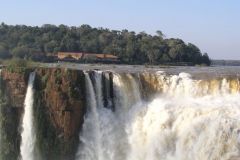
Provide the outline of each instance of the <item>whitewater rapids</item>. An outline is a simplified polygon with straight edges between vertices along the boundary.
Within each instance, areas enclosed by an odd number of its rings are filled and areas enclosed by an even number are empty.
[[[161,83],[161,91],[153,97],[151,101],[147,102],[142,100],[141,85],[137,77],[132,76],[131,74],[123,75],[114,73],[113,78],[114,96],[118,98],[114,99],[115,110],[104,107],[103,103],[101,79],[102,72],[95,72],[92,79],[87,72],[85,73],[88,108],[80,137],[81,143],[76,158],[78,160],[227,160],[240,155],[240,95],[236,88],[234,89],[230,81],[226,79],[217,80],[213,82],[206,83],[199,80],[193,80],[189,74],[183,73],[173,76],[168,76],[161,73],[157,75],[158,83]]]

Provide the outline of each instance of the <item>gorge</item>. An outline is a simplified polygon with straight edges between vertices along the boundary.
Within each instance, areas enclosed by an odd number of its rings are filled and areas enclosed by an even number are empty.
[[[239,68],[208,68],[204,67],[158,68],[151,68],[136,66],[99,66],[80,66],[76,67],[70,66],[50,66],[46,67],[29,68],[24,70],[2,68],[1,72],[0,95],[0,159],[5,160],[120,160],[199,160],[207,159],[214,160],[229,160],[240,155],[240,93],[240,75]]]

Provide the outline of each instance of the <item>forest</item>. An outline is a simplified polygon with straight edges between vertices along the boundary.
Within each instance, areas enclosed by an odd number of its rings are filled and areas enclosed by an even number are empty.
[[[37,61],[43,61],[49,57],[53,57],[60,51],[77,52],[100,53],[112,54],[120,57],[121,63],[130,64],[149,64],[153,65],[166,64],[178,64],[183,63],[191,65],[210,65],[211,61],[207,53],[202,53],[198,47],[191,43],[185,43],[183,40],[174,38],[166,38],[161,31],[156,31],[156,34],[152,35],[145,32],[136,33],[132,31],[124,30],[112,30],[104,28],[94,28],[89,25],[82,25],[78,27],[73,26],[59,25],[59,26],[48,24],[42,25],[41,27],[37,26],[15,25],[9,25],[2,23],[0,25],[0,59],[20,58],[23,59]]]

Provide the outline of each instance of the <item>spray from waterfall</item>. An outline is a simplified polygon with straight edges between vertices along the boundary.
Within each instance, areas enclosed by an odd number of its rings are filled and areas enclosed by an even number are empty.
[[[213,80],[194,80],[188,73],[181,73],[178,75],[167,75],[163,72],[150,75],[141,75],[145,82],[149,83],[157,92],[151,101],[147,102],[143,102],[138,81],[133,74],[123,74],[113,73],[113,80],[114,100],[115,112],[103,105],[102,82],[102,72],[93,72],[91,79],[88,73],[85,73],[88,107],[82,130],[79,137],[81,142],[78,153],[77,160],[194,160],[201,160],[205,159],[216,160],[227,160],[240,155],[240,117],[240,103],[239,84],[238,80],[224,78]]]
[[[33,124],[33,110],[34,94],[34,90],[33,86],[35,77],[35,73],[34,72],[30,74],[27,90],[27,91],[24,104],[24,111],[22,124],[22,128],[23,130],[21,134],[21,144],[20,148],[21,156],[22,160],[34,160],[34,154],[35,136],[35,132]]]

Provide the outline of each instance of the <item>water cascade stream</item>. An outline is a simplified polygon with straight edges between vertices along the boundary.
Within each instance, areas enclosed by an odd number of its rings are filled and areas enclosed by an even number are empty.
[[[103,106],[102,87],[102,72],[95,72],[92,74],[85,73],[88,109],[80,136],[81,143],[76,158],[78,160],[208,160],[227,160],[240,155],[240,144],[239,140],[240,126],[240,105],[239,84],[238,79],[233,80],[224,78],[215,80],[194,80],[188,73],[181,73],[178,75],[167,75],[161,72],[151,75],[142,75],[145,79],[152,80],[152,87],[159,91],[148,101],[143,100],[141,85],[139,82],[139,76],[134,76],[131,74],[123,74],[113,73],[114,101],[115,111]]]
[[[35,73],[34,72],[30,74],[29,79],[26,96],[25,98],[24,107],[25,105],[24,111],[25,109],[22,124],[22,128],[23,130],[21,134],[21,138],[22,138],[20,147],[21,155],[22,160],[34,160],[35,155],[34,154],[35,137],[35,132],[33,124],[33,110],[34,94],[34,90],[33,85],[35,77]]]

